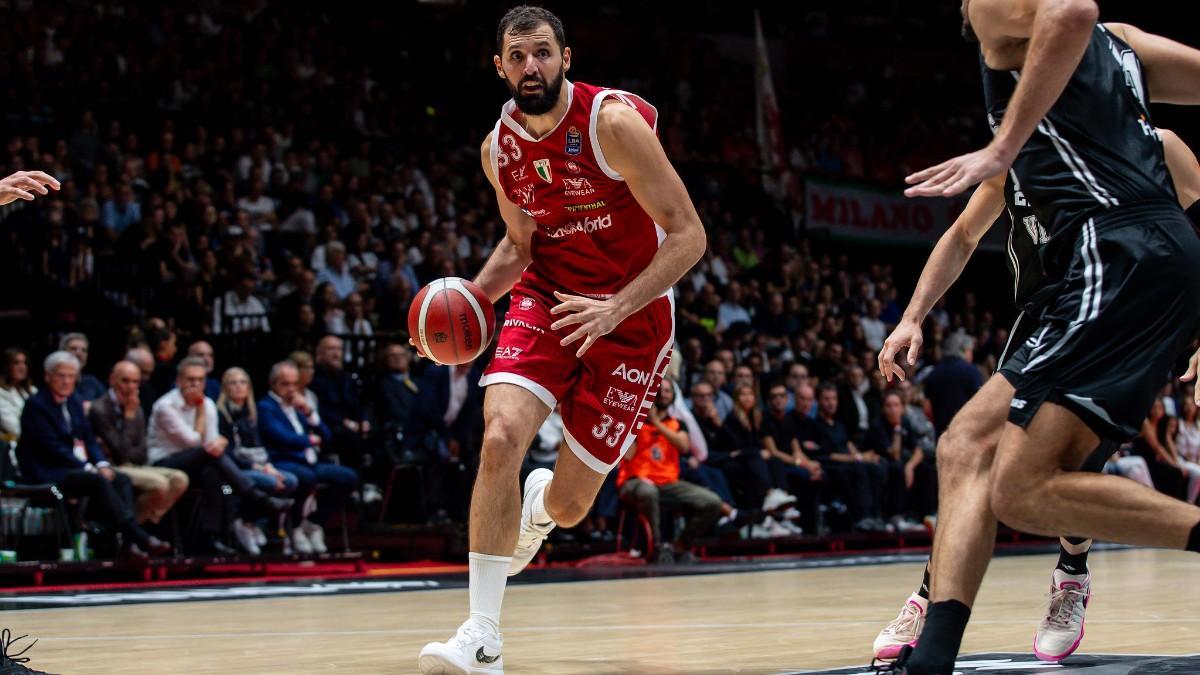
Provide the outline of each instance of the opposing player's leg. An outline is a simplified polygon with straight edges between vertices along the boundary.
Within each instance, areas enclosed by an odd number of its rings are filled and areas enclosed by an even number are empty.
[[[514,384],[500,383],[487,387],[484,403],[485,426],[479,468],[473,492],[470,513],[469,593],[470,597],[470,616],[449,641],[426,644],[419,655],[419,668],[421,673],[469,673],[503,671],[502,642],[499,627],[501,606],[520,522],[521,498],[517,483],[523,456],[551,409],[538,397],[526,388]]]
[[[989,473],[1014,389],[1004,375],[992,377],[958,413],[938,442],[936,454],[939,480],[939,512],[932,553],[920,589],[909,597],[898,616],[881,631],[874,643],[876,658],[894,659],[905,645],[915,645],[925,623],[932,592],[934,600],[954,600],[968,607],[973,603],[976,588],[985,571],[995,540],[996,523],[988,501]],[[953,565],[934,564],[935,561],[951,560]]]

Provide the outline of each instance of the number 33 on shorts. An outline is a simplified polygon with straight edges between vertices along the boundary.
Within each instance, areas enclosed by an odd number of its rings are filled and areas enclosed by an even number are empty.
[[[606,414],[601,416],[600,423],[592,427],[592,434],[594,438],[604,440],[606,445],[611,448],[617,446],[623,436],[627,426],[625,422],[619,422],[614,425],[615,420],[610,416]],[[610,428],[612,428],[613,434],[609,435]]]

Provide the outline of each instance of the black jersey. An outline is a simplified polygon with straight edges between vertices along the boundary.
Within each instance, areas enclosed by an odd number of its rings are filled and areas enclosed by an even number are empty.
[[[1049,239],[1048,233],[1025,196],[1014,171],[1010,170],[1004,184],[1004,197],[1006,210],[1010,223],[1006,247],[1006,261],[1012,277],[1014,302],[1017,307],[1022,307],[1043,284],[1045,279],[1039,254],[1042,247]]]
[[[1041,255],[1047,272],[1056,276],[1065,266],[1071,245],[1085,217],[1098,211],[1145,202],[1177,202],[1158,133],[1152,126],[1146,100],[1146,84],[1139,59],[1130,47],[1102,26],[1096,25],[1082,60],[1060,96],[1019,153],[1011,167],[1041,224],[1046,228],[1049,240]],[[1017,71],[990,70],[981,60],[985,99],[990,125],[998,128],[1021,74]]]

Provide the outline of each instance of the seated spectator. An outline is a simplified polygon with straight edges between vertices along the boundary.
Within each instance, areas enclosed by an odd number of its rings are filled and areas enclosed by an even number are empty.
[[[933,424],[925,410],[926,403],[921,385],[915,384],[907,378],[899,382],[898,390],[902,395],[905,405],[904,415],[909,422],[911,430],[915,437],[917,446],[925,453],[926,459],[932,462],[936,447],[936,434]]]
[[[942,358],[933,368],[923,383],[925,394],[932,404],[933,422],[938,435],[944,432],[953,416],[982,387],[982,377],[978,369],[972,363],[974,339],[962,332],[955,332],[947,337],[943,343]]]
[[[286,328],[295,328],[298,320],[301,305],[312,305],[315,300],[315,293],[317,288],[315,272],[305,269],[299,272],[297,281],[294,288],[281,298],[277,304],[277,311],[276,318],[278,323]],[[287,287],[285,282],[281,287]]]
[[[256,331],[267,332],[271,330],[265,305],[255,294],[258,279],[253,270],[244,270],[238,273],[234,287],[213,303],[212,333],[216,334],[252,332]]]
[[[715,406],[712,386],[703,380],[693,385],[690,400],[692,411],[708,449],[707,457],[704,462],[708,466],[721,470],[733,486],[736,492],[742,495],[741,503],[753,512],[760,509],[772,484],[766,462],[759,450],[744,451],[735,445],[723,425]]]
[[[887,470],[886,494],[888,498],[887,512],[891,518],[890,522],[897,531],[919,531],[925,529],[909,516],[920,518],[934,512],[935,498],[930,463],[925,462],[925,452],[917,445],[918,438],[904,412],[903,396],[897,391],[889,391],[884,395],[882,413],[874,419],[867,441],[867,449],[879,457],[880,465]]]
[[[138,399],[141,374],[136,365],[128,361],[121,361],[114,365],[110,375],[108,391],[95,401],[88,412],[88,419],[98,438],[102,450],[118,472],[126,476],[137,493],[136,516],[138,522],[159,523],[162,518],[187,490],[189,483],[187,474],[177,469],[147,465],[146,419]]]
[[[484,365],[481,359],[473,363],[454,366],[431,365],[426,367],[418,384],[420,395],[409,425],[407,446],[413,452],[430,463],[430,468],[440,479],[443,486],[432,506],[447,509],[453,518],[465,517],[469,500],[470,482],[478,463],[483,424],[482,413],[483,390],[478,384]]]
[[[215,402],[204,396],[205,363],[199,358],[184,358],[177,368],[177,388],[170,391],[154,403],[148,427],[149,458],[154,465],[179,469],[187,473],[192,483],[202,487],[205,501],[201,514],[200,531],[208,551],[228,555],[233,551],[222,542],[223,484],[229,484],[242,503],[243,511],[256,517],[281,512],[292,505],[291,500],[274,498],[256,487],[253,481],[242,472],[232,458],[225,453],[229,441],[218,432],[219,422]]]
[[[206,397],[215,400],[221,395],[222,390],[221,383],[212,377],[215,363],[215,353],[211,344],[207,341],[199,340],[190,345],[187,351],[187,357],[201,359],[206,365],[206,376],[204,392]]]
[[[147,336],[149,348],[153,354],[154,365],[152,370],[151,383],[156,401],[177,384],[175,359],[178,351],[176,334],[168,328],[154,328],[149,331]]]
[[[743,364],[735,367],[733,371],[733,377],[731,383],[731,387],[735,390],[740,387],[751,387],[756,393],[756,400],[758,392],[761,392],[757,376],[751,367]]]
[[[724,362],[718,359],[712,359],[705,367],[702,379],[711,386],[714,392],[714,405],[722,423],[734,407],[733,400],[729,393],[725,391],[728,370]]]
[[[38,391],[31,381],[28,365],[28,357],[25,351],[18,348],[9,348],[4,351],[0,371],[0,436],[8,440],[17,440],[21,434],[21,417],[26,401]]]
[[[361,404],[356,383],[345,369],[343,339],[330,335],[323,338],[318,345],[315,373],[312,380],[311,388],[316,397],[321,418],[328,427],[332,435],[330,447],[325,448],[327,452],[335,452],[343,455],[346,464],[361,467],[370,467],[372,463],[365,440],[371,428],[366,408]]]
[[[116,192],[115,197],[105,201],[102,208],[101,222],[104,228],[118,236],[132,225],[142,221],[141,203],[135,199],[132,184],[123,181]]]
[[[846,501],[857,529],[865,531],[883,531],[887,529],[881,518],[880,508],[886,471],[879,463],[879,456],[863,454],[851,440],[843,424],[837,419],[838,403],[838,389],[831,383],[824,383],[818,390],[819,413],[816,423],[819,450],[811,454],[821,463],[827,481],[836,488]]]
[[[315,362],[311,354],[305,351],[295,351],[290,354],[287,360],[296,365],[298,373],[298,391],[304,396],[305,404],[315,417],[317,425],[323,424],[320,415],[318,398],[310,387],[315,377]]]
[[[1178,428],[1174,440],[1177,454],[1189,474],[1189,479],[1186,499],[1190,503],[1197,503],[1197,499],[1200,495],[1200,420],[1197,413],[1198,409],[1191,392],[1187,392],[1182,398],[1182,407],[1181,416],[1177,422]]]
[[[358,484],[358,476],[353,470],[321,458],[322,450],[332,435],[299,390],[299,374],[294,362],[286,361],[273,365],[269,378],[271,391],[258,402],[259,427],[262,439],[274,466],[281,471],[294,474],[298,480],[296,505],[291,513],[297,525],[291,532],[291,543],[294,550],[305,554],[326,552],[323,526],[332,512],[344,504]],[[316,509],[305,519],[304,502],[313,495],[318,487],[326,488],[318,497]]]
[[[749,522],[749,512],[741,513],[735,505],[736,501],[725,473],[716,467],[707,464],[708,452],[707,441],[697,421],[689,408],[673,375],[667,374],[660,384],[660,397],[667,400],[668,405],[666,414],[680,422],[682,430],[689,436],[689,451],[681,468],[680,477],[684,480],[707,489],[717,494],[722,500],[721,517],[717,524],[718,530],[735,523]],[[670,391],[662,392],[662,388],[669,388]]]
[[[725,331],[735,324],[751,324],[752,316],[743,304],[743,288],[739,282],[734,281],[729,284],[727,297],[719,306],[715,328],[718,333]]]
[[[253,387],[248,374],[243,369],[234,367],[227,370],[222,377],[221,389],[216,405],[219,416],[219,430],[221,435],[230,440],[226,452],[261,491],[280,497],[286,497],[295,491],[298,483],[296,475],[280,471],[272,465],[259,433],[257,409],[253,394]],[[251,555],[261,555],[261,545],[267,544],[267,537],[260,524],[252,519],[238,519],[234,524],[234,533],[240,545]]]
[[[359,289],[358,284],[353,275],[347,260],[346,246],[339,241],[332,241],[326,245],[326,265],[318,274],[316,280],[318,284],[329,283],[334,290],[338,301],[342,301],[352,293]]]
[[[804,507],[809,527],[815,526],[819,502],[819,486],[813,483],[823,478],[821,464],[807,456],[806,450],[815,451],[819,449],[814,440],[815,434],[810,420],[787,412],[788,391],[784,384],[775,384],[769,388],[767,412],[762,418],[761,443],[771,456],[767,460],[775,492],[769,494],[763,507],[766,512],[774,511],[785,505],[779,495],[796,495],[787,503],[795,503],[797,498],[804,499]],[[794,534],[802,534],[793,521],[799,514],[790,515],[785,512],[774,518]],[[803,402],[811,397],[811,388],[804,384],[796,399]],[[738,388],[739,399],[746,396],[746,388]]]
[[[789,367],[787,376],[785,381],[788,392],[788,401],[787,412],[797,411],[796,395],[801,387],[809,385],[810,379],[808,367],[801,363],[794,363]],[[799,416],[815,420],[816,412],[815,395],[810,405],[806,410],[800,405]]]
[[[329,333],[336,335],[355,335],[370,336],[374,334],[372,325],[364,310],[364,302],[361,294],[355,292],[350,294],[342,304],[342,313],[329,318],[326,328]]]
[[[375,397],[375,418],[389,440],[402,442],[406,428],[417,402],[419,387],[410,374],[412,354],[407,345],[394,342],[387,345],[384,360],[385,372],[378,382]]]
[[[139,559],[168,552],[171,547],[145,531],[135,520],[133,490],[130,479],[115,470],[102,453],[83,409],[82,400],[73,392],[80,370],[78,360],[68,352],[58,351],[49,355],[43,363],[47,387],[29,398],[23,410],[21,422],[22,434],[16,452],[23,479],[31,483],[53,483],[68,497],[90,497],[104,523],[125,536],[124,553]]]
[[[150,415],[152,405],[157,400],[152,382],[152,377],[155,367],[155,360],[150,350],[145,347],[135,347],[128,350],[124,360],[134,363],[139,369],[141,381],[139,388],[139,400],[144,416],[148,419]]]
[[[1155,489],[1168,495],[1181,499],[1185,498],[1187,489],[1187,473],[1173,451],[1173,445],[1168,445],[1165,439],[1168,421],[1161,398],[1156,398],[1138,436],[1133,440],[1133,453],[1146,461]]]
[[[690,440],[678,421],[668,414],[669,402],[662,392],[671,391],[671,387],[661,387],[654,405],[648,410],[646,422],[641,428],[631,449],[622,459],[617,480],[621,500],[634,504],[650,521],[653,542],[658,553],[656,562],[664,564],[696,562],[697,558],[691,550],[696,538],[711,531],[721,515],[721,498],[712,491],[679,479],[681,453],[687,454]],[[660,506],[679,507],[686,513],[686,524],[670,547],[662,542]]]
[[[1143,457],[1131,454],[1128,446],[1124,446],[1113,456],[1107,461],[1103,468],[1103,474],[1116,475],[1128,478],[1150,489],[1155,487],[1146,461]]]
[[[742,462],[758,462],[749,458],[750,454],[758,455],[768,473],[768,481],[769,489],[765,492],[762,504],[763,511],[778,509],[796,504],[796,498],[785,490],[778,488],[769,473],[769,466],[766,462],[770,459],[770,452],[762,445],[763,414],[758,402],[758,396],[754,387],[740,387],[735,389],[734,408],[725,419],[723,427],[731,447],[735,449]],[[750,531],[751,536],[757,538],[788,536],[793,532],[771,517],[765,519]]]
[[[877,392],[873,391],[862,367],[854,364],[845,370],[845,385],[839,388],[839,419],[845,427],[856,445],[865,446],[872,419],[878,415],[880,406]]]
[[[87,367],[89,352],[89,341],[85,334],[79,333],[69,333],[60,338],[59,349],[74,354],[79,361],[83,369]],[[94,375],[84,372],[81,376],[76,388],[76,392],[85,402],[85,408],[93,401],[103,395],[107,389],[99,379]]]

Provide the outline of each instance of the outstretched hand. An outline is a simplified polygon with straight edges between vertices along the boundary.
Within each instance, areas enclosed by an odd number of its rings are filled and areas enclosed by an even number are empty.
[[[1008,157],[992,144],[980,150],[953,158],[934,166],[907,176],[905,182],[913,186],[905,190],[906,197],[948,197],[956,195],[973,186],[1007,171],[1014,157]]]
[[[20,171],[0,180],[0,205],[5,205],[17,200],[33,201],[37,195],[48,195],[48,188],[59,190],[61,186],[58,180],[46,173],[39,171]]]

